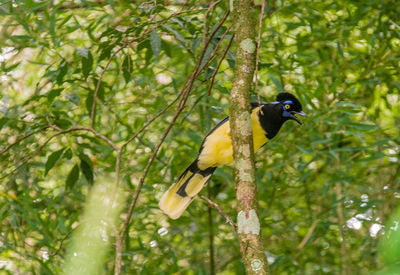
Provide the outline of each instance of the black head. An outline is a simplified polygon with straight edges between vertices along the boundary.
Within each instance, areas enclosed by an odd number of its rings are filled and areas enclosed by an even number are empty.
[[[301,125],[302,124],[300,120],[294,115],[296,114],[300,114],[298,115],[306,116],[304,112],[302,110],[302,106],[298,99],[293,95],[289,93],[279,93],[277,96],[276,100],[282,105],[282,118],[289,120],[289,119],[294,120],[300,124]]]

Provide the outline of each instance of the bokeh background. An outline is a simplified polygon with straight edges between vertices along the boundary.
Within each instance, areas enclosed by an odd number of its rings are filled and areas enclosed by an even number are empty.
[[[215,30],[229,8],[229,1],[128,1],[0,0],[0,7],[0,272],[7,274],[60,274],[75,255],[74,237],[87,219],[84,213],[94,213],[88,198],[95,185],[114,185],[117,153],[107,143],[88,132],[71,132],[55,137],[38,152],[43,143],[57,131],[46,127],[50,122],[61,129],[78,126],[89,127],[93,96],[99,78],[107,65],[99,90],[94,129],[120,146],[176,98],[193,70],[204,44],[204,38]],[[308,116],[301,127],[293,122],[286,123],[277,136],[256,154],[259,208],[262,233],[272,274],[371,274],[378,270],[394,275],[400,254],[396,247],[398,223],[396,216],[388,223],[400,200],[400,97],[400,2],[395,0],[335,1],[334,0],[268,1],[263,19],[258,78],[258,91],[263,101],[274,101],[277,93],[285,91],[297,94]],[[209,85],[232,35],[228,28],[235,22],[231,14],[217,31],[205,53],[204,61],[210,61],[195,82],[186,106],[164,142],[145,180],[124,241],[122,258],[124,274],[244,274],[235,232],[215,210],[209,210],[205,201],[196,199],[181,218],[175,221],[166,218],[158,209],[158,199],[195,157],[203,137],[220,120],[226,116],[235,59],[235,42],[231,46],[219,68],[209,96]],[[86,247],[83,253],[98,253],[94,274],[112,274],[114,265],[116,234],[121,228],[148,161],[177,108],[175,103],[126,147],[122,157],[119,188],[123,198],[119,200],[120,213],[104,215],[108,230],[100,230],[103,237],[94,242],[105,243]],[[231,167],[218,168],[202,195],[210,197],[234,220],[236,200]],[[257,20],[262,1],[255,1],[254,15]],[[214,251],[215,265],[210,265],[210,249]],[[126,42],[136,40],[120,50]],[[28,136],[10,148],[6,147]]]

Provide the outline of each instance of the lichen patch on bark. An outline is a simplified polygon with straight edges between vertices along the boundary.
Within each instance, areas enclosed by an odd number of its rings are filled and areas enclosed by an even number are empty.
[[[250,113],[246,111],[245,111],[241,113],[236,121],[237,123],[236,125],[239,130],[241,135],[244,136],[250,136],[251,134],[251,120]]]
[[[240,43],[240,47],[246,52],[249,53],[254,53],[254,52],[256,48],[255,43],[251,40],[253,39],[248,38],[246,39],[245,39]]]
[[[255,210],[251,209],[249,212],[245,213],[244,211],[240,211],[238,214],[238,233],[243,234],[252,234],[259,235],[260,231],[260,223],[257,215]]]
[[[243,144],[239,146],[239,152],[246,158],[250,158],[250,145],[248,144]]]
[[[251,266],[252,270],[255,271],[262,270],[260,269],[264,266],[263,265],[262,261],[258,259],[254,259],[253,261],[252,259]]]
[[[244,65],[242,65],[241,68],[242,72],[250,74],[248,73],[252,73],[252,68],[248,66]]]

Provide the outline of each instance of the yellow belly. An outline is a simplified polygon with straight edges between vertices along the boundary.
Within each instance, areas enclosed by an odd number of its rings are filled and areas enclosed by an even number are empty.
[[[222,165],[229,164],[233,162],[233,155],[229,120],[223,124],[216,129],[207,137],[203,145],[203,149],[199,157],[198,166],[201,170],[207,169],[209,167],[214,167]],[[268,141],[264,131],[261,126],[259,122],[258,113],[260,106],[252,110],[251,119],[252,123],[253,139],[254,150],[255,152]]]

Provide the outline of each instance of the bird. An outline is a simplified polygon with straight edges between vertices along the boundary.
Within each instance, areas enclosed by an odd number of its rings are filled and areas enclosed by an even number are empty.
[[[205,185],[215,171],[217,167],[233,163],[233,154],[232,143],[230,133],[230,124],[228,116],[218,123],[205,137],[200,146],[199,152],[196,158],[184,171],[173,185],[164,193],[159,202],[159,208],[172,219],[179,218],[195,197]],[[283,92],[277,95],[275,102],[263,103],[251,102],[251,118],[254,152],[263,146],[270,140],[277,135],[283,123],[289,120],[293,120],[302,125],[302,121],[294,115],[306,116],[302,109],[300,101],[291,93]]]

